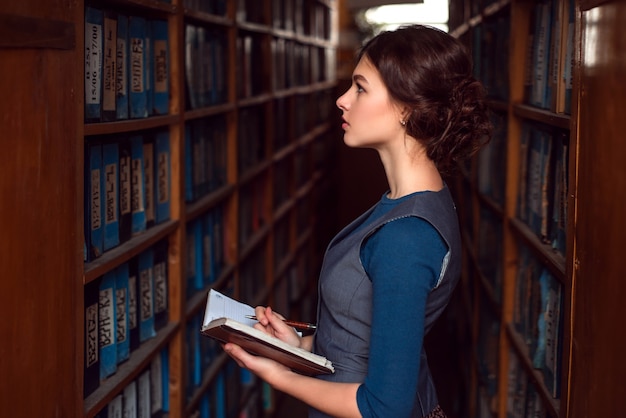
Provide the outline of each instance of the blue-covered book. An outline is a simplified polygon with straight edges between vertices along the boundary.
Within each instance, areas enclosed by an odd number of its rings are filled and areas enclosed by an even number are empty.
[[[115,12],[108,10],[104,12],[104,22],[103,27],[104,31],[103,42],[102,100],[102,106],[101,121],[112,121],[116,120],[116,84],[117,46],[117,16]]]
[[[143,154],[144,168],[143,172],[144,178],[144,190],[145,196],[144,200],[145,206],[146,228],[151,228],[155,223],[156,216],[155,201],[155,162],[154,139],[152,135],[147,135],[144,137],[143,150]]]
[[[118,188],[119,184],[119,155],[118,144],[114,142],[103,143],[102,152],[104,175],[104,242],[103,247],[105,252],[115,247],[120,244],[119,231],[119,192]]]
[[[129,65],[130,80],[129,103],[130,118],[144,118],[148,116],[147,89],[147,66],[148,60],[147,56],[148,48],[146,44],[146,20],[140,17],[132,16],[129,19],[129,52],[130,56]]]
[[[86,231],[85,235],[87,251],[87,261],[91,261],[96,258],[102,255],[104,248],[104,227],[103,223],[104,213],[103,197],[104,193],[102,156],[102,144],[95,142],[86,142],[88,164],[86,168],[86,213],[85,217],[86,223]]]
[[[128,16],[119,14],[117,18],[117,37],[116,60],[116,119],[121,120],[128,119],[129,115],[129,98],[128,94],[129,82],[128,70],[129,60]]]
[[[146,214],[145,210],[146,206],[145,199],[144,160],[143,136],[137,135],[130,138],[131,152],[131,192],[132,232],[133,236],[146,230]]]
[[[99,342],[98,327],[99,295],[99,280],[88,282],[84,287],[84,372],[83,397],[86,398],[98,388],[100,380]]]
[[[153,115],[164,115],[169,113],[169,52],[168,45],[169,41],[168,28],[168,22],[165,20],[153,20],[151,23],[152,27],[153,51],[152,67],[153,71],[151,80],[153,81],[152,98],[153,96]]]
[[[104,17],[102,11],[91,7],[85,7],[85,40],[84,44],[85,48],[85,122],[96,122],[100,120],[102,103],[102,78],[103,56],[103,30]]]
[[[168,307],[168,268],[167,264],[168,260],[168,244],[167,240],[161,240],[155,245],[154,250],[154,306],[155,330],[158,331],[164,327],[169,322]]]
[[[170,219],[170,195],[171,185],[170,162],[170,145],[169,132],[166,130],[158,131],[155,137],[155,172],[156,186],[155,207],[156,211],[155,215],[157,224]]]
[[[116,286],[116,275],[114,269],[104,274],[100,282],[99,291],[99,306],[98,317],[100,364],[100,379],[102,380],[114,374],[117,370],[116,322],[115,296]]]
[[[127,137],[123,137],[118,141],[119,163],[119,228],[120,244],[128,240],[132,235],[132,184],[131,163],[132,159],[131,152],[131,144]]]
[[[154,263],[154,252],[152,248],[149,248],[138,255],[138,270],[139,290],[138,294],[139,312],[139,337],[140,343],[152,338],[156,335],[154,319],[154,279],[153,275]]]
[[[116,310],[117,328],[116,332],[117,354],[117,358],[118,364],[129,359],[130,352],[130,340],[129,319],[128,315],[129,309],[129,303],[128,299],[129,289],[129,270],[128,263],[124,263],[116,268]]]

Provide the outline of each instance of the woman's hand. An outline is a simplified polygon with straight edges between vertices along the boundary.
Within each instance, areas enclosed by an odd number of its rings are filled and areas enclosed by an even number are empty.
[[[224,351],[232,358],[233,358],[240,367],[247,369],[272,386],[279,380],[281,375],[285,375],[287,373],[293,373],[289,368],[273,360],[264,357],[251,354],[247,352],[237,344],[227,343],[223,345]]]
[[[302,347],[301,338],[293,327],[287,325],[283,322],[285,318],[280,314],[275,312],[269,307],[259,306],[255,308],[255,313],[258,323],[254,325],[254,327],[293,346],[298,347]]]

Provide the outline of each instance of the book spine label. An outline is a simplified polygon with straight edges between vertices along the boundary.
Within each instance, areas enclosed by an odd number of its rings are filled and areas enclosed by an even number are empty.
[[[156,219],[155,212],[155,164],[154,143],[152,138],[147,138],[144,142],[143,147],[144,175],[145,187],[144,185],[145,199],[146,226],[150,227],[154,225]]]
[[[128,261],[129,272],[128,289],[128,323],[130,342],[130,352],[134,351],[139,345],[139,332],[138,309],[139,300],[138,297],[138,261],[136,257]]]
[[[103,146],[104,188],[105,215],[104,220],[104,250],[106,251],[119,245],[119,220],[118,222],[119,206],[118,199],[119,195],[118,191],[119,177],[118,172],[119,156],[119,152],[117,143],[108,143]]]
[[[116,119],[121,120],[128,119],[129,115],[128,90],[128,64],[129,60],[128,45],[128,17],[124,15],[118,15],[117,26],[116,66]]]
[[[159,352],[152,360],[150,364],[150,403],[151,417],[161,417],[163,412],[163,390],[162,383],[163,369],[162,358]]]
[[[166,131],[162,131],[156,134],[156,163],[155,167],[156,187],[156,222],[160,223],[170,219],[170,186],[171,182],[170,165],[170,152],[169,133]]]
[[[113,271],[104,275],[100,284],[99,295],[99,327],[99,334],[100,364],[100,376],[101,380],[110,376],[116,372],[117,368],[116,326],[115,297],[115,272]]]
[[[131,199],[132,223],[132,235],[137,234],[146,230],[146,213],[144,171],[143,138],[140,136],[131,137]]]
[[[116,269],[116,307],[117,329],[116,336],[118,364],[128,359],[130,352],[129,319],[128,313],[129,311],[129,303],[128,299],[129,291],[129,276],[128,263],[124,263]]]
[[[85,285],[84,292],[84,331],[85,335],[84,360],[84,387],[83,394],[85,398],[95,391],[99,384],[99,347],[98,324],[99,285],[98,281],[93,281]]]
[[[139,295],[139,334],[140,342],[143,342],[155,336],[156,334],[154,323],[154,279],[153,275],[154,261],[154,254],[151,248],[139,254],[138,265]]]
[[[89,192],[88,197],[89,201],[88,205],[89,209],[89,222],[90,248],[88,248],[88,260],[99,257],[104,252],[103,223],[104,212],[103,199],[103,186],[102,163],[102,146],[99,144],[93,144],[89,146]]]
[[[119,230],[120,242],[124,242],[130,239],[132,232],[132,193],[131,154],[130,141],[123,139],[118,143],[119,155]]]
[[[154,304],[155,326],[157,331],[165,326],[168,321],[168,285],[167,262],[168,250],[167,241],[161,241],[156,245],[155,250],[154,277]]]
[[[153,78],[154,82],[153,97],[153,113],[159,115],[164,115],[169,113],[169,71],[168,34],[168,25],[167,21],[161,20],[156,20],[152,22],[152,33],[154,41],[153,50]]]
[[[138,418],[151,418],[150,403],[150,370],[148,369],[141,374],[138,379],[137,386],[137,414]]]
[[[136,381],[132,381],[124,388],[123,393],[123,418],[137,418],[137,385]]]
[[[90,122],[100,121],[101,107],[103,53],[103,12],[91,7],[86,7],[85,10],[85,121]]]
[[[104,32],[103,52],[102,101],[102,121],[114,121],[116,118],[116,84],[117,48],[117,16],[112,12],[106,12],[104,15],[104,22],[103,26]]]
[[[144,118],[148,116],[147,105],[146,76],[146,47],[145,43],[146,39],[145,33],[146,23],[145,19],[133,16],[129,20],[130,64],[130,91],[129,96],[130,118]]]

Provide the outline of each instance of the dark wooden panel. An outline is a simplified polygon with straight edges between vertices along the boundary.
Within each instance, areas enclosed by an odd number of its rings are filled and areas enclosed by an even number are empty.
[[[3,416],[22,417],[75,417],[81,413],[82,373],[82,335],[80,322],[82,307],[82,210],[82,143],[78,135],[82,89],[76,88],[82,78],[78,71],[82,59],[76,50],[20,49],[0,49],[0,90],[2,94],[0,109],[0,263],[2,270],[0,284],[0,400]],[[64,6],[61,11],[71,20],[83,12]],[[59,7],[59,2],[41,2],[42,9]]]
[[[626,85],[623,78],[626,73],[626,62],[623,58],[626,45],[626,32],[622,29],[626,18],[626,3],[613,1],[583,14],[583,33],[581,80],[581,96],[579,108],[579,170],[575,260],[578,266],[575,276],[574,330],[573,335],[570,413],[571,418],[622,416],[626,402],[626,382],[623,378],[626,374],[626,336],[623,331],[623,324],[626,319],[624,300],[626,293],[626,265],[624,261],[624,233],[626,229],[626,143],[624,135],[624,112],[626,108]]]

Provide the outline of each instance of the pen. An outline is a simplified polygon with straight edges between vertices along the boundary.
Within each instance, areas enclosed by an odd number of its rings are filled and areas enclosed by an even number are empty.
[[[304,330],[312,330],[316,329],[316,325],[314,324],[296,321],[288,320],[284,320],[283,319],[284,323],[297,329]],[[254,320],[257,320],[257,317],[253,315],[245,315],[246,318]]]

